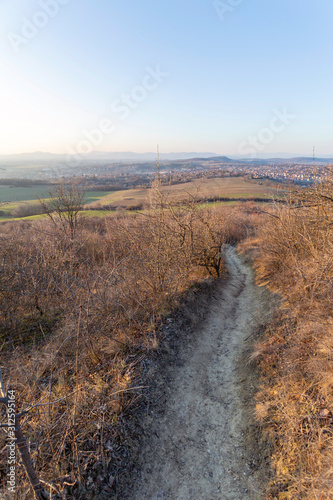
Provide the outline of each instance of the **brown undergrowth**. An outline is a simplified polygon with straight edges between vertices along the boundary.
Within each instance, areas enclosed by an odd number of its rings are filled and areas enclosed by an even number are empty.
[[[198,208],[192,198],[184,206],[175,208],[161,201],[157,188],[154,197],[144,214],[93,219],[78,218],[66,231],[66,213],[53,214],[49,222],[45,219],[29,223],[7,223],[0,226],[0,291],[1,303],[0,318],[1,364],[4,379],[16,391],[17,411],[36,405],[21,421],[36,471],[46,492],[57,498],[113,498],[131,439],[126,433],[124,421],[137,404],[143,389],[140,379],[140,364],[159,346],[158,330],[163,321],[177,306],[179,298],[196,281],[223,274],[224,262],[221,247],[224,243],[236,242],[248,235],[250,218],[234,207]],[[32,494],[21,463],[17,463],[17,499],[31,498]],[[2,449],[0,469],[3,492],[5,492],[8,469],[6,447],[6,434],[2,432],[0,445]]]
[[[272,208],[267,215],[265,224],[258,230],[257,238],[247,241],[241,250],[252,250],[259,283],[266,285],[282,297],[282,304],[267,328],[266,334],[257,344],[252,358],[259,363],[262,373],[261,389],[257,395],[257,417],[276,443],[273,463],[277,478],[270,484],[269,498],[284,499],[333,499],[333,301],[333,192],[332,183],[326,183],[292,195],[289,206]]]

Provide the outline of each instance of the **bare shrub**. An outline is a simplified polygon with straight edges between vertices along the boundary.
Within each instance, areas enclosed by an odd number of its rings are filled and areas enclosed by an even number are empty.
[[[45,209],[38,203],[29,203],[25,202],[23,203],[19,203],[14,209],[12,212],[12,216],[18,218],[31,216],[36,215],[43,214]]]

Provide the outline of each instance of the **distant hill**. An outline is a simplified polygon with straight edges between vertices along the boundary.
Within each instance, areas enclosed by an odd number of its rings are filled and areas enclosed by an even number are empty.
[[[220,163],[234,163],[237,161],[238,163],[238,160],[233,160],[228,157],[215,155],[216,156],[208,157],[202,157],[204,156],[198,157],[194,157],[190,159],[193,161],[197,161],[204,162],[206,161]]]
[[[34,152],[32,153],[27,153],[8,155],[0,155],[0,162],[18,163],[27,162],[31,163],[32,162],[40,162],[57,161],[60,159],[64,159],[66,155],[59,155],[51,153],[45,152]]]
[[[290,161],[300,163],[313,163],[313,158],[311,157],[297,157],[295,158],[291,158]],[[323,163],[331,163],[333,162],[333,158],[327,158],[315,157],[315,162],[318,163],[318,162]]]
[[[313,161],[313,156],[305,156],[301,154],[289,153],[275,153],[270,155],[266,153],[260,153],[258,152],[254,158],[247,158],[243,156],[239,155],[231,155],[230,157],[235,160],[240,161],[249,161],[253,160],[258,161],[276,161],[276,160],[288,162],[288,161],[292,162],[305,161],[305,160],[309,161]],[[333,161],[333,155],[329,154],[325,156],[316,156],[316,160],[321,161]]]
[[[83,161],[155,161],[157,157],[157,153],[149,152],[144,153],[126,152],[105,152],[95,151],[89,154],[82,155]],[[37,152],[8,155],[0,155],[0,162],[17,163],[27,162],[30,163],[38,163],[66,161],[68,155],[64,154],[56,154],[37,151]],[[218,156],[214,153],[183,152],[177,153],[170,152],[172,153],[160,153],[160,160],[184,160],[199,157],[203,158],[215,157]]]
[[[258,163],[262,164],[275,163],[312,163],[314,158],[303,156],[288,156],[282,153],[273,158],[264,158],[259,155],[255,158],[228,157],[209,152],[200,153],[196,152],[180,152],[178,153],[173,152],[169,153],[160,153],[160,161],[189,161],[225,163]],[[157,152],[136,153],[128,151],[118,152],[108,152],[94,151],[89,154],[82,155],[82,162],[135,162],[156,161],[157,157]],[[2,167],[5,163],[12,164],[21,164],[26,163],[30,164],[67,162],[68,155],[37,151],[37,152],[8,155],[0,155],[0,162]],[[324,158],[316,157],[315,161],[319,163],[333,163],[333,157],[328,157]]]
[[[247,163],[254,163],[267,164],[278,163],[282,164],[291,163],[297,164],[295,163],[306,164],[313,164],[313,157],[297,157],[283,158],[275,157],[277,158],[261,159],[256,159],[244,160],[242,161],[247,161]],[[323,164],[327,163],[331,163],[333,162],[333,158],[324,158],[316,157],[315,159],[315,163],[319,163]]]

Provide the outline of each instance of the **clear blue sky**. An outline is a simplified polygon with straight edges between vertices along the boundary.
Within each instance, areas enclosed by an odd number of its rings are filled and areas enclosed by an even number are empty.
[[[247,148],[249,137],[259,139],[260,153],[288,152],[311,155],[314,144],[318,155],[333,154],[332,134],[333,100],[332,32],[333,0],[223,0],[215,4],[212,0],[0,0],[0,78],[1,132],[0,155],[40,150],[54,152],[76,151],[88,139],[95,149],[105,151],[155,151],[158,143],[162,152],[181,151],[209,151],[237,156],[241,147]],[[276,111],[294,116],[282,122],[275,119]],[[162,75],[153,77],[154,71]]]

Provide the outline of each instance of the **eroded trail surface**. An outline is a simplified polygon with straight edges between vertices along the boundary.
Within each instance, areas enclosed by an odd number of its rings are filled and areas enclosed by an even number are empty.
[[[257,376],[252,373],[254,368],[247,364],[250,344],[260,325],[265,323],[269,310],[266,293],[255,285],[251,269],[244,264],[232,248],[227,249],[228,277],[218,284],[216,300],[212,301],[193,343],[186,353],[186,361],[174,370],[171,380],[160,389],[166,394],[163,411],[154,411],[150,416],[148,437],[144,440],[137,471],[137,477],[127,498],[135,500],[221,500],[264,499],[263,492],[267,475],[267,460],[256,439],[256,427],[253,416],[254,403],[253,398],[254,386]]]

